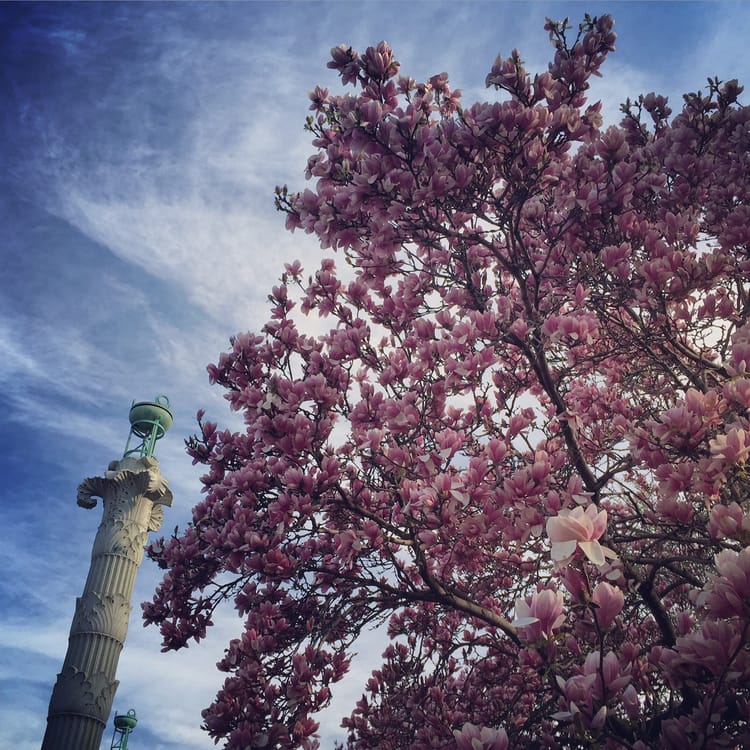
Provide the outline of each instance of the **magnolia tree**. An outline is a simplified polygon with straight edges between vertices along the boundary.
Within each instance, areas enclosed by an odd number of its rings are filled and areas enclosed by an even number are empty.
[[[341,254],[344,274],[327,258],[309,279],[292,263],[272,292],[270,319],[259,334],[238,334],[209,374],[246,422],[242,432],[222,431],[199,415],[200,434],[188,443],[193,460],[206,465],[205,494],[186,530],[150,549],[167,573],[144,617],[161,628],[166,650],[203,638],[217,606],[231,601],[244,622],[218,666],[227,680],[203,716],[208,732],[228,748],[315,748],[318,712],[328,704],[364,630],[385,623],[390,641],[345,726],[347,748],[497,750],[508,748],[712,748],[750,746],[750,201],[750,119],[736,82],[710,81],[706,92],[688,94],[678,115],[654,93],[624,104],[621,125],[602,129],[599,103],[586,104],[588,85],[615,44],[612,19],[586,18],[574,40],[569,25],[547,21],[555,58],[542,74],[527,74],[518,52],[496,60],[487,78],[494,100],[465,107],[443,73],[421,84],[399,74],[399,65],[384,42],[361,55],[347,47],[334,48],[330,65],[353,90],[343,96],[315,89],[307,127],[314,138],[304,193],[276,192],[290,230],[301,228]],[[320,321],[322,336],[303,332],[302,314]]]

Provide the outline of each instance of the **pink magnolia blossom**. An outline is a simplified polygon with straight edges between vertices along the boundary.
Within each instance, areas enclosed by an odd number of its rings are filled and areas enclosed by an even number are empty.
[[[547,520],[546,528],[547,534],[552,544],[552,559],[557,563],[562,563],[570,559],[578,547],[594,565],[602,565],[606,562],[606,558],[613,558],[617,555],[608,548],[600,545],[598,541],[605,532],[607,525],[607,510],[599,510],[595,505],[590,505],[585,508],[577,507],[572,510],[562,510],[558,515]]]
[[[746,429],[738,427],[732,427],[727,433],[718,435],[710,441],[709,445],[712,457],[731,464],[744,464],[750,456],[750,432]]]
[[[461,730],[454,730],[453,734],[455,738],[457,750],[507,750],[509,746],[507,734],[503,728],[495,729],[487,727],[480,727],[469,723],[465,723]]]
[[[731,371],[734,376],[746,376],[750,371],[750,324],[747,323],[738,329],[732,338]]]
[[[622,700],[626,713],[631,720],[635,720],[640,715],[641,707],[639,697],[633,684],[629,684],[623,692]]]
[[[579,674],[565,680],[559,676],[555,678],[566,700],[575,703],[580,708],[585,707],[590,712],[595,704],[617,694],[631,682],[630,667],[622,668],[615,653],[610,651],[603,658],[597,650],[589,654],[583,664]]]
[[[750,547],[745,547],[740,553],[732,550],[724,550],[716,556],[716,574],[705,588],[698,598],[698,602],[703,605],[716,617],[729,617],[750,618]]]
[[[623,591],[619,588],[613,586],[605,581],[601,581],[596,586],[592,594],[591,599],[592,603],[596,606],[595,615],[599,627],[606,630],[611,627],[616,616],[621,612],[625,600]]]
[[[743,513],[742,509],[735,501],[728,505],[716,504],[710,509],[708,529],[710,535],[716,539],[735,538],[743,532],[750,531],[750,519]]]
[[[516,600],[515,607],[516,617],[512,623],[517,627],[524,628],[530,641],[540,637],[549,638],[555,630],[559,628],[565,620],[564,609],[564,598],[562,592],[548,589],[544,589],[533,594],[530,603],[522,599]]]

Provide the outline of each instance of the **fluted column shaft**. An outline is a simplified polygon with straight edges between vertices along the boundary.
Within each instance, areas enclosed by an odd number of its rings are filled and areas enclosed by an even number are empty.
[[[163,515],[162,505],[171,505],[172,495],[155,459],[128,457],[110,464],[105,476],[86,479],[78,488],[78,504],[87,508],[95,508],[97,496],[103,500],[103,517],[94,542],[90,568],[82,596],[78,598],[70,633],[67,653],[52,694],[42,750],[98,750],[117,687],[116,669],[127,631],[136,574],[143,558],[148,533],[160,528]]]

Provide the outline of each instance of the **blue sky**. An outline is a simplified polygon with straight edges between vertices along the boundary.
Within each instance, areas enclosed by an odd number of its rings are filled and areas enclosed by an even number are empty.
[[[483,81],[496,55],[518,47],[532,72],[543,69],[552,53],[543,28],[545,15],[579,22],[585,12],[614,14],[619,40],[591,97],[603,99],[606,120],[615,124],[621,100],[651,91],[668,95],[676,107],[683,92],[704,86],[707,76],[750,82],[746,35],[750,25],[750,4],[687,2],[379,2],[110,3],[0,3],[0,458],[3,479],[0,513],[0,746],[31,750],[41,744],[50,692],[64,656],[75,597],[81,593],[100,512],[76,507],[76,487],[85,477],[101,474],[124,450],[129,402],[167,393],[175,409],[175,424],[156,451],[176,498],[164,528],[185,523],[199,495],[198,471],[182,449],[200,407],[222,423],[235,424],[218,390],[209,387],[205,370],[237,330],[259,329],[266,319],[265,298],[286,262],[299,257],[307,267],[318,266],[320,252],[311,237],[287,234],[272,201],[276,184],[300,188],[310,145],[303,129],[308,93],[317,83],[336,88],[335,75],[325,67],[331,47],[345,42],[360,50],[385,38],[392,45],[405,73],[419,80],[445,70],[466,102],[493,97]],[[239,625],[228,611],[204,643],[181,654],[160,654],[158,632],[140,627],[138,602],[150,598],[159,577],[154,565],[145,560],[137,581],[134,613],[118,673],[117,711],[135,708],[141,721],[129,745],[157,750],[213,748],[213,742],[199,730],[201,708],[209,704],[222,678],[213,666]],[[353,707],[381,645],[373,634],[321,724],[322,747],[332,747],[341,715]],[[111,723],[102,746],[110,747]]]

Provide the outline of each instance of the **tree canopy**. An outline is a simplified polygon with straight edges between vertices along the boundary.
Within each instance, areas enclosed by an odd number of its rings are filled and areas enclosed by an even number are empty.
[[[216,606],[233,603],[244,623],[219,665],[227,679],[203,717],[209,733],[228,748],[316,748],[316,713],[328,704],[364,629],[386,623],[390,642],[345,725],[347,748],[497,750],[508,748],[712,748],[750,746],[750,322],[750,119],[737,82],[712,80],[704,91],[689,93],[675,116],[665,98],[651,93],[624,104],[621,125],[603,128],[599,104],[586,102],[589,83],[614,47],[613,20],[586,17],[576,32],[566,23],[546,22],[555,55],[546,72],[529,75],[517,51],[495,61],[486,79],[493,100],[465,107],[443,73],[421,83],[405,76],[385,42],[359,53],[345,46],[333,49],[330,63],[350,93],[312,92],[308,128],[315,151],[306,164],[310,188],[298,194],[278,188],[276,199],[290,229],[313,233],[344,260],[340,271],[329,257],[308,278],[298,262],[289,264],[270,296],[270,319],[260,332],[236,335],[209,375],[245,420],[244,431],[222,430],[199,414],[200,433],[187,446],[195,461],[205,464],[204,497],[185,530],[152,546],[150,554],[168,571],[144,617],[161,628],[166,650],[204,638]],[[318,322],[319,335],[303,325],[304,315]]]

